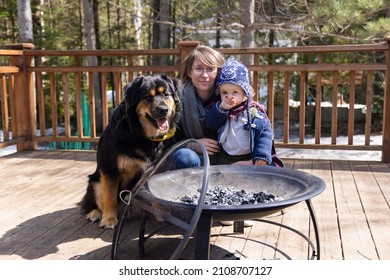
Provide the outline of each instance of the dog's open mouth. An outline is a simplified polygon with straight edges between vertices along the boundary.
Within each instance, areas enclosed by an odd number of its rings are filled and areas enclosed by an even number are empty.
[[[146,114],[147,117],[149,121],[155,125],[157,129],[158,129],[165,132],[169,130],[169,123],[167,118],[162,118],[156,119],[152,118],[149,114]]]

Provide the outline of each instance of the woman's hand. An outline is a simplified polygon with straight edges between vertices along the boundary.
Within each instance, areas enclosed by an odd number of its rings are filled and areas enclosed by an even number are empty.
[[[232,164],[233,165],[253,165],[252,160],[247,160],[249,161],[239,161]],[[255,165],[266,166],[268,165],[267,161],[263,160],[256,160],[254,164]]]
[[[252,160],[249,160],[245,161],[238,161],[231,164],[233,165],[253,165]]]
[[[204,145],[209,155],[212,155],[220,152],[219,146],[217,141],[213,139],[207,138],[196,139]],[[202,151],[199,145],[193,144],[192,143],[190,148],[198,153],[201,153]]]

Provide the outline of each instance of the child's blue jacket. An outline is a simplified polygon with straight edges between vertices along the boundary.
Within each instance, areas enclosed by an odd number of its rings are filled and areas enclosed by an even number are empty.
[[[255,161],[259,159],[266,160],[268,164],[272,163],[272,157],[273,133],[270,121],[269,120],[265,113],[262,112],[255,107],[250,108],[252,122],[250,130],[252,160]],[[218,142],[220,141],[220,137],[226,123],[228,115],[228,111],[222,111],[217,107],[220,102],[216,102],[208,112],[206,116],[205,124],[206,128],[218,132]]]

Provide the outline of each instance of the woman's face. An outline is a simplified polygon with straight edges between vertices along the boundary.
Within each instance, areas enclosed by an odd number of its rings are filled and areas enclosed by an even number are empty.
[[[199,60],[195,60],[193,64],[190,72],[189,75],[191,79],[193,84],[197,90],[198,94],[202,96],[202,97],[206,97],[205,94],[207,93],[209,98],[211,94],[214,86],[214,85],[217,74],[217,68],[214,68],[207,66]]]

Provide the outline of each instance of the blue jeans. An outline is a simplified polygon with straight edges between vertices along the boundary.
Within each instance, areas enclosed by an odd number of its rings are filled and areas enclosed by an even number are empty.
[[[172,153],[172,154],[168,156],[168,169],[170,170],[181,169],[191,167],[200,167],[201,165],[201,160],[198,154],[194,151],[190,149],[186,148],[180,148]]]

